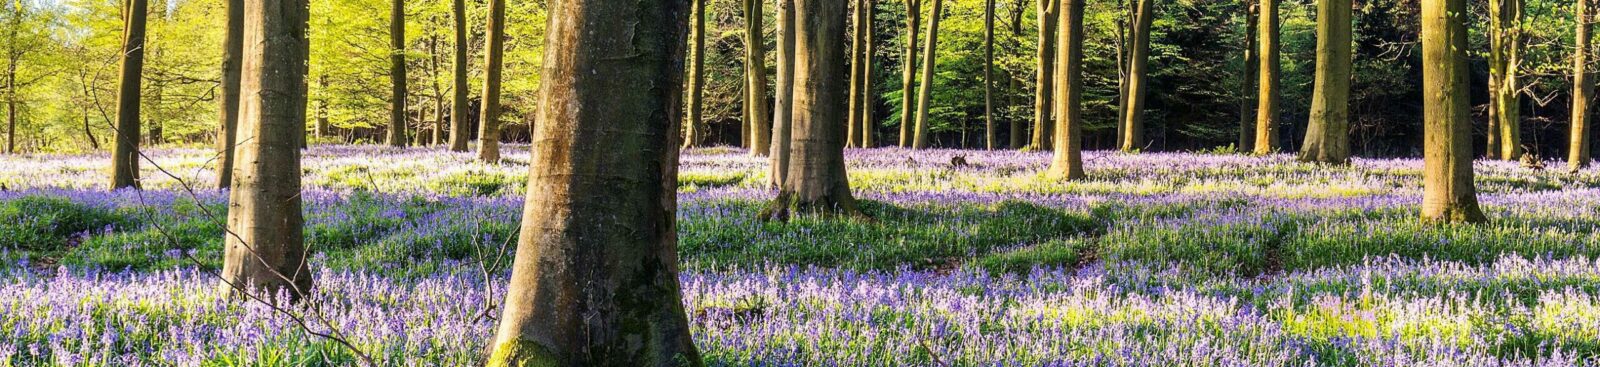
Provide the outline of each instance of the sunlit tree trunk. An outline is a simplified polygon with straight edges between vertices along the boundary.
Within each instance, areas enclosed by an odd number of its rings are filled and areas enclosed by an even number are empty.
[[[390,146],[406,146],[408,142],[407,121],[406,117],[407,107],[407,81],[405,59],[406,46],[405,41],[405,19],[404,0],[391,0],[390,31],[390,65],[390,76],[392,87],[390,105],[390,117],[387,142]]]
[[[686,148],[698,146],[701,142],[702,138],[701,124],[703,119],[704,73],[705,31],[705,0],[692,0],[692,11],[691,20],[692,24],[691,53],[689,76],[688,114],[684,124],[684,141],[681,147]]]
[[[1280,20],[1278,8],[1280,0],[1261,0],[1259,34],[1260,43],[1259,62],[1259,86],[1256,122],[1256,141],[1253,148],[1256,155],[1264,155],[1273,153],[1279,150],[1278,139],[1279,122],[1278,109],[1280,94],[1280,34],[1279,30]]]
[[[487,366],[698,366],[702,363],[691,336],[679,285],[675,210],[687,21],[690,6],[686,0],[589,0],[551,2],[540,101],[534,131],[527,197],[510,284]]]
[[[843,153],[845,135],[840,131],[846,119],[847,91],[837,81],[846,80],[848,72],[845,62],[845,3],[837,0],[792,0],[795,7],[795,41],[793,87],[792,143],[785,181],[780,185],[778,197],[761,215],[767,218],[786,219],[795,214],[816,213],[858,215],[859,211],[849,188]]]
[[[898,147],[910,147],[913,142],[913,134],[912,129],[915,122],[915,113],[916,99],[914,93],[914,84],[916,80],[916,63],[918,52],[917,47],[920,23],[922,0],[906,0],[906,49],[902,67],[901,112],[900,131],[898,141]]]
[[[1143,126],[1144,106],[1147,93],[1148,75],[1148,62],[1150,50],[1151,29],[1154,15],[1153,0],[1135,0],[1136,8],[1134,13],[1133,26],[1131,34],[1127,86],[1122,120],[1125,125],[1120,148],[1124,151],[1134,151],[1144,147]]]
[[[749,145],[749,154],[753,156],[764,156],[770,153],[771,126],[768,117],[766,98],[767,81],[763,32],[764,0],[744,0],[746,5],[746,68],[746,119],[750,128],[747,132]]]
[[[1008,148],[1013,149],[1023,149],[1027,144],[1029,138],[1026,131],[1026,121],[1013,113],[1008,115],[1009,127]],[[1022,18],[1026,8],[1027,0],[1016,0],[1011,10],[1010,16],[1011,34],[1016,39],[1021,40],[1023,36]],[[1018,104],[1016,98],[1021,92],[1020,82],[1016,76],[1008,71],[1006,73],[1009,85],[1007,90],[1006,101],[1007,108],[1013,111]]]
[[[216,160],[217,180],[216,184],[218,188],[227,188],[231,187],[235,143],[240,100],[239,88],[241,76],[241,54],[243,50],[243,26],[244,0],[225,0],[226,23],[222,59],[222,80],[219,86],[219,130],[216,141],[218,153]]]
[[[307,2],[303,0],[245,0],[244,41],[241,84],[241,105],[235,174],[230,193],[222,287],[233,295],[248,290],[261,297],[287,292],[294,300],[309,294],[314,277],[306,265],[306,253],[302,240],[301,169],[300,150],[306,123],[306,71],[308,61]]]
[[[1056,141],[1052,163],[1047,173],[1050,178],[1066,180],[1085,178],[1081,151],[1082,107],[1082,75],[1085,0],[1061,0],[1057,58],[1060,62],[1056,75],[1056,109],[1059,113],[1056,129]]]
[[[1572,100],[1570,142],[1568,162],[1569,169],[1575,171],[1588,165],[1590,158],[1589,128],[1587,122],[1590,116],[1589,106],[1595,95],[1594,74],[1590,64],[1592,48],[1591,36],[1593,17],[1590,0],[1576,0],[1575,10],[1577,22],[1575,34],[1576,45],[1573,58],[1573,78],[1574,90]]]
[[[1349,115],[1348,111],[1352,61],[1351,49],[1352,13],[1350,0],[1319,0],[1317,4],[1317,61],[1309,124],[1299,157],[1299,161],[1338,164],[1348,163],[1349,158]]]
[[[485,73],[479,127],[478,159],[484,162],[495,163],[501,159],[500,146],[501,81],[503,68],[505,32],[505,0],[489,0],[488,17],[486,21]]]
[[[769,178],[771,187],[780,187],[787,179],[792,134],[794,58],[795,52],[795,17],[793,0],[777,0],[777,36],[778,40],[776,57],[777,71],[775,86],[773,134],[772,139],[772,151],[768,158],[770,167]]]
[[[874,60],[877,53],[876,42],[875,24],[876,4],[875,0],[862,0],[867,12],[865,17],[866,21],[865,31],[866,33],[862,85],[862,92],[859,97],[862,108],[860,119],[861,138],[860,146],[866,148],[875,147],[875,106],[874,77],[876,73]]]
[[[438,37],[436,33],[430,32],[428,41],[430,74],[428,79],[433,92],[433,100],[431,134],[428,145],[440,144],[444,143],[446,126],[445,128],[444,96],[438,77],[442,74],[439,60]]]
[[[1520,88],[1517,77],[1521,59],[1521,34],[1524,3],[1520,0],[1489,0],[1488,4],[1490,23],[1487,30],[1490,46],[1488,57],[1490,85],[1491,133],[1491,150],[1497,150],[1491,157],[1507,160],[1519,160],[1521,153],[1520,130]]]
[[[1255,4],[1248,4],[1246,12],[1246,29],[1243,35],[1245,42],[1243,50],[1240,97],[1240,121],[1237,147],[1239,152],[1251,152],[1254,146],[1255,132],[1257,82],[1259,65],[1257,40],[1259,20],[1259,7]]]
[[[315,101],[316,117],[313,130],[316,137],[323,138],[330,136],[330,126],[326,96]],[[320,90],[327,91],[329,86],[327,76],[324,74],[318,76],[318,84]]]
[[[993,95],[994,61],[994,34],[995,0],[986,0],[985,11],[985,36],[984,40],[985,54],[984,84],[985,100],[985,149],[997,149],[998,140],[994,117]]]
[[[913,148],[921,149],[929,147],[931,143],[931,126],[928,120],[931,107],[932,91],[937,60],[938,33],[940,24],[944,0],[933,0],[933,5],[929,17],[926,42],[924,49],[922,73],[918,95],[918,103],[916,125]]]
[[[1467,61],[1467,33],[1464,19],[1467,9],[1465,0],[1421,0],[1421,36],[1423,63],[1424,147],[1424,191],[1422,217],[1427,220],[1458,222],[1481,222],[1487,220],[1478,205],[1473,181],[1469,90],[1468,81],[1470,71]]]
[[[450,150],[456,152],[467,152],[469,143],[469,128],[467,120],[469,99],[468,66],[468,48],[467,20],[465,12],[465,0],[452,0],[454,35],[453,54],[452,91],[450,139]]]
[[[1034,106],[1033,131],[1030,145],[1032,150],[1043,150],[1052,148],[1054,118],[1053,111],[1053,100],[1055,72],[1055,45],[1057,34],[1057,13],[1061,0],[1038,0],[1038,23],[1036,83]]]
[[[851,38],[850,74],[849,113],[847,124],[847,146],[854,147],[862,147],[864,111],[865,77],[867,70],[868,57],[866,51],[868,30],[867,25],[867,0],[853,0],[854,4],[853,27]]]
[[[141,136],[140,117],[141,81],[144,62],[146,25],[148,6],[147,0],[128,0],[123,4],[128,7],[124,10],[125,17],[124,32],[120,71],[115,146],[112,156],[112,173],[111,188],[116,189],[137,187],[139,160],[139,143]]]

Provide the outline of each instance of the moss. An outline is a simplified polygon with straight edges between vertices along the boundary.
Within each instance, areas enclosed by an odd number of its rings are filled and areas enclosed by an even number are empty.
[[[519,338],[503,342],[496,345],[486,366],[491,367],[552,367],[561,365],[562,360],[557,353],[533,341]]]

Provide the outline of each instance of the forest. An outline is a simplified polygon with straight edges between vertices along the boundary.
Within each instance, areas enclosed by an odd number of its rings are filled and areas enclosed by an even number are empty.
[[[0,7],[0,107],[6,110],[0,159],[0,366],[1600,366],[1600,166],[1593,165],[1593,0],[532,0],[9,0]]]

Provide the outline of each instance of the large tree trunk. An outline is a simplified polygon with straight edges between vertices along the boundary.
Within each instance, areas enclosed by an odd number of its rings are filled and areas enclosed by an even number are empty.
[[[705,34],[706,0],[692,0],[692,34],[691,57],[689,75],[689,92],[688,113],[684,125],[684,140],[681,148],[695,147],[701,143],[703,132],[701,128],[703,118],[704,88],[704,70]]]
[[[1261,5],[1260,24],[1259,87],[1256,123],[1256,141],[1254,145],[1254,154],[1259,155],[1271,154],[1279,150],[1278,139],[1278,107],[1280,95],[1280,34],[1279,30],[1280,20],[1278,8],[1279,0],[1262,0]]]
[[[1151,32],[1154,14],[1153,4],[1154,0],[1136,0],[1130,46],[1128,73],[1122,115],[1124,127],[1120,145],[1121,150],[1125,152],[1137,150],[1144,147],[1143,126],[1144,107],[1147,93],[1148,75],[1148,62],[1150,50]]]
[[[786,219],[794,214],[817,213],[859,215],[855,200],[850,192],[843,155],[844,135],[839,129],[844,126],[847,91],[834,81],[846,79],[848,73],[845,63],[845,3],[833,0],[793,0],[796,15],[793,87],[792,143],[785,181],[780,185],[778,196],[762,216],[767,218]]]
[[[309,43],[306,36],[308,11],[306,0],[246,0],[241,87],[241,106],[235,175],[230,194],[222,288],[235,295],[249,290],[259,297],[269,297],[286,291],[294,300],[309,294],[314,276],[305,263],[306,254],[302,239],[302,222],[300,145],[304,135],[306,119],[306,79]]]
[[[699,366],[702,362],[691,337],[679,285],[675,212],[685,43],[688,1],[585,0],[552,2],[540,97],[543,105],[536,114],[527,197],[513,271],[488,366]]]
[[[243,43],[244,0],[225,0],[226,25],[223,49],[222,81],[220,86],[219,129],[216,142],[218,151],[217,164],[217,188],[231,188],[234,153],[233,148],[236,140],[240,98],[239,90],[241,75]]]
[[[501,111],[500,99],[505,35],[505,0],[489,0],[488,18],[486,22],[485,76],[479,126],[478,160],[496,164],[501,158],[499,146],[501,136],[499,119]]]
[[[1038,9],[1037,65],[1034,107],[1034,128],[1030,145],[1033,150],[1051,149],[1053,137],[1053,100],[1055,72],[1055,53],[1059,4],[1061,0],[1039,0]]]
[[[1569,169],[1575,171],[1588,165],[1590,158],[1589,130],[1587,122],[1590,116],[1589,105],[1595,95],[1594,76],[1589,62],[1592,50],[1591,35],[1593,16],[1589,0],[1576,0],[1575,17],[1578,21],[1575,36],[1576,45],[1573,58],[1573,78],[1574,90],[1572,100],[1570,141],[1568,163]]]
[[[921,14],[921,5],[923,0],[906,0],[907,7],[906,14],[906,50],[902,65],[901,114],[900,131],[897,145],[901,147],[910,147],[913,140],[912,128],[915,121],[914,117],[916,101],[913,88],[916,80],[916,61],[919,50],[917,46]]]
[[[994,81],[994,34],[995,0],[986,0],[985,13],[985,36],[984,40],[985,48],[984,90],[985,94],[985,148],[990,150],[997,149],[998,139],[994,119],[993,93]]]
[[[933,78],[935,74],[939,26],[941,19],[943,0],[933,0],[933,4],[929,17],[926,42],[923,52],[922,73],[918,95],[918,105],[913,148],[919,149],[928,148],[931,143],[931,126],[928,120],[931,107],[932,91],[934,84]]]
[[[127,0],[124,4],[128,6],[125,12],[124,37],[122,50],[117,107],[116,144],[112,156],[112,172],[111,188],[116,189],[138,187],[139,143],[141,137],[140,116],[141,83],[144,60],[146,21],[148,6],[147,0]]]
[[[867,70],[868,57],[866,53],[867,39],[867,0],[854,0],[854,8],[852,39],[850,62],[850,82],[847,130],[847,146],[854,147],[862,147],[864,111],[865,77]]]
[[[861,0],[867,11],[865,18],[866,23],[865,30],[866,34],[864,55],[863,76],[861,83],[862,92],[859,97],[861,108],[860,124],[861,134],[860,147],[869,148],[875,146],[875,107],[874,76],[876,72],[874,62],[876,54],[876,36],[874,24],[876,9],[875,0]]]
[[[468,51],[467,47],[468,39],[465,9],[465,0],[454,0],[452,5],[454,33],[451,116],[450,143],[450,150],[456,152],[467,152],[469,142],[469,128],[467,119],[469,99],[468,92]]]
[[[407,121],[406,117],[407,107],[407,81],[405,61],[405,20],[404,0],[392,0],[390,24],[391,56],[390,76],[392,87],[390,105],[390,117],[387,142],[390,146],[402,147],[408,145]]]
[[[769,184],[773,187],[781,187],[787,178],[792,134],[794,58],[795,52],[795,17],[793,0],[777,0],[777,36],[778,40],[776,57],[777,71],[775,86],[773,134],[771,145],[772,149],[769,159]]]
[[[1082,102],[1082,71],[1084,29],[1083,24],[1085,0],[1061,0],[1057,59],[1061,62],[1056,74],[1056,109],[1060,113],[1056,128],[1056,141],[1052,163],[1047,173],[1047,177],[1066,180],[1085,178],[1081,150],[1082,140],[1081,131],[1083,123],[1081,118]]]
[[[1470,71],[1467,61],[1467,32],[1464,20],[1467,8],[1464,0],[1421,0],[1421,33],[1423,64],[1425,186],[1421,217],[1427,220],[1458,222],[1481,222],[1487,219],[1478,207],[1473,180],[1470,109],[1468,78]]]
[[[1352,34],[1352,5],[1349,0],[1320,0],[1317,4],[1317,39],[1316,68],[1309,124],[1301,152],[1298,157],[1300,161],[1339,164],[1347,163],[1349,159],[1349,95],[1352,64],[1351,38]]]
[[[1241,75],[1241,85],[1239,102],[1240,116],[1240,121],[1237,148],[1238,152],[1252,152],[1255,138],[1256,99],[1259,61],[1257,40],[1258,36],[1259,14],[1259,7],[1255,4],[1248,4],[1246,12],[1246,29],[1243,35],[1245,41]]]
[[[1490,23],[1487,31],[1490,44],[1488,57],[1490,85],[1490,127],[1492,157],[1508,160],[1518,160],[1521,154],[1520,131],[1520,89],[1517,78],[1521,55],[1521,33],[1524,4],[1521,0],[1489,0]]]
[[[748,132],[749,154],[753,156],[765,156],[770,152],[771,126],[768,117],[766,98],[767,82],[763,34],[764,0],[746,0],[746,58],[747,76],[746,113],[750,128]]]

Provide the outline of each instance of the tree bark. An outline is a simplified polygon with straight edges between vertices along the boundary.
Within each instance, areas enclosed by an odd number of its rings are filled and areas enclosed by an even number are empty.
[[[1081,151],[1082,105],[1082,71],[1084,29],[1083,24],[1085,0],[1061,0],[1057,58],[1061,63],[1056,75],[1056,110],[1060,113],[1056,128],[1056,141],[1052,163],[1047,173],[1048,177],[1060,180],[1073,180],[1085,178]]]
[[[17,60],[12,58],[8,64],[7,74],[5,76],[6,91],[5,95],[7,108],[7,137],[6,154],[16,154],[17,120],[17,91],[16,78]],[[16,42],[13,38],[12,42]]]
[[[862,109],[860,118],[861,132],[860,146],[864,148],[870,148],[875,146],[875,99],[874,84],[876,46],[875,19],[876,9],[875,0],[861,0],[867,9],[865,30],[866,34],[863,78],[861,82],[862,86],[862,92],[860,96]]]
[[[1487,219],[1478,207],[1473,180],[1471,133],[1468,78],[1470,71],[1467,61],[1467,34],[1464,18],[1467,10],[1465,0],[1421,0],[1424,114],[1424,192],[1422,216],[1425,220],[1456,222],[1483,222]]]
[[[850,84],[847,129],[847,146],[854,147],[862,147],[864,111],[865,78],[867,59],[866,51],[867,41],[867,0],[854,0],[854,7],[852,39],[850,62]]]
[[[916,63],[918,52],[917,44],[919,33],[922,0],[906,0],[907,9],[906,24],[906,49],[902,67],[901,112],[900,132],[897,145],[901,147],[911,147],[913,140],[912,128],[915,121],[914,117],[916,101],[913,88],[916,80]]]
[[[456,152],[467,152],[469,143],[468,108],[469,100],[467,32],[467,20],[465,12],[465,0],[452,0],[454,34],[451,113],[450,150]]]
[[[217,187],[224,189],[231,187],[234,152],[233,148],[236,140],[240,98],[239,90],[242,68],[244,0],[225,0],[226,25],[223,49],[222,82],[219,88],[220,104],[219,131],[216,143],[218,151],[217,164]]]
[[[1570,143],[1568,161],[1569,169],[1575,171],[1588,166],[1590,159],[1590,150],[1588,121],[1590,116],[1589,106],[1595,95],[1595,79],[1589,62],[1592,50],[1591,34],[1594,15],[1590,7],[1590,0],[1577,0],[1575,10],[1577,23],[1575,35],[1576,45],[1573,58],[1573,78],[1574,90],[1572,99]]]
[[[141,138],[140,115],[141,83],[144,60],[146,25],[148,6],[147,0],[127,0],[124,4],[129,7],[125,10],[124,38],[122,50],[117,108],[116,143],[112,157],[112,172],[111,189],[138,187],[139,143]]]
[[[429,80],[433,95],[433,113],[431,127],[431,137],[427,145],[443,144],[445,137],[444,96],[438,77],[441,73],[438,45],[438,37],[436,33],[429,32],[428,46],[429,50]]]
[[[479,129],[478,159],[485,162],[498,163],[501,157],[499,146],[501,136],[499,119],[501,111],[500,99],[501,95],[501,82],[503,66],[505,31],[505,0],[489,0],[488,17],[486,21],[485,74]]]
[[[998,139],[994,119],[993,93],[994,61],[994,34],[995,0],[986,0],[985,11],[985,36],[984,40],[985,52],[984,86],[985,98],[985,148],[989,150],[997,149]]]
[[[1126,100],[1122,113],[1124,126],[1120,149],[1125,152],[1135,151],[1144,147],[1143,126],[1144,107],[1147,93],[1148,75],[1148,62],[1150,50],[1151,29],[1154,15],[1153,0],[1136,0],[1129,58],[1128,75],[1125,96]]]
[[[96,151],[100,149],[100,146],[98,140],[93,133],[90,123],[90,116],[89,112],[86,108],[83,112],[82,127],[86,140],[89,142],[91,149]]]
[[[704,88],[704,69],[706,0],[692,0],[692,34],[691,57],[689,75],[689,93],[688,113],[685,122],[683,148],[695,147],[701,144],[703,134],[701,127],[703,118]]]
[[[702,363],[691,336],[679,285],[675,213],[684,63],[689,5],[685,0],[640,1],[583,0],[552,2],[543,80],[534,132],[527,198],[511,280],[488,366],[698,366]]]
[[[1278,9],[1280,0],[1261,0],[1261,8],[1259,34],[1260,41],[1259,70],[1260,75],[1256,123],[1256,141],[1254,145],[1254,154],[1259,155],[1271,154],[1279,150],[1278,139],[1278,109],[1280,94],[1280,34],[1279,30],[1280,18]]]
[[[330,126],[326,96],[315,101],[316,117],[315,125],[313,131],[318,138],[325,138],[330,136]],[[319,89],[326,91],[329,85],[326,74],[318,75],[318,81]]]
[[[390,75],[392,86],[390,105],[390,117],[387,142],[390,146],[402,147],[408,145],[407,121],[406,117],[407,105],[407,81],[405,61],[405,19],[404,0],[392,0],[390,23],[391,57]]]
[[[774,188],[781,187],[787,178],[789,157],[791,153],[794,65],[795,43],[795,17],[793,0],[776,0],[777,8],[777,72],[775,84],[773,132],[771,145],[772,149],[769,159],[769,185]]]
[[[767,82],[763,34],[764,0],[746,0],[747,29],[745,34],[747,43],[746,52],[747,80],[746,111],[749,124],[749,154],[753,156],[764,156],[770,153],[771,127],[768,117],[766,98]]]
[[[1496,136],[1490,139],[1498,145],[1491,145],[1491,149],[1498,149],[1494,157],[1506,160],[1518,160],[1521,154],[1520,129],[1520,89],[1517,78],[1521,56],[1521,34],[1524,3],[1520,0],[1489,0],[1490,22],[1488,32],[1490,51],[1488,56],[1490,85],[1491,133]]]
[[[235,175],[230,194],[222,288],[235,295],[248,290],[261,297],[270,297],[285,292],[294,300],[309,294],[314,278],[305,261],[306,255],[302,240],[302,222],[300,145],[304,136],[306,119],[306,79],[309,43],[306,37],[308,10],[306,0],[245,0],[244,41],[241,84],[241,106]]]
[[[1253,152],[1255,130],[1257,81],[1258,77],[1257,69],[1259,66],[1257,41],[1259,20],[1259,6],[1254,3],[1247,5],[1246,16],[1246,29],[1243,36],[1245,40],[1244,53],[1242,63],[1240,99],[1240,119],[1237,152]]]
[[[1062,0],[1038,0],[1038,15],[1037,60],[1036,85],[1034,105],[1034,128],[1030,145],[1032,150],[1043,150],[1052,148],[1054,118],[1053,113],[1053,103],[1055,64],[1055,48],[1059,5]]]
[[[938,34],[944,0],[933,0],[933,6],[929,15],[926,43],[924,47],[923,57],[922,78],[919,89],[916,125],[913,148],[920,149],[928,148],[931,143],[931,126],[928,120],[931,107],[932,91],[937,59]]]
[[[1310,115],[1306,136],[1298,159],[1303,162],[1315,162],[1331,164],[1344,164],[1349,162],[1349,97],[1352,63],[1351,39],[1352,35],[1352,5],[1349,0],[1320,0],[1317,4],[1317,62]]]
[[[845,63],[845,3],[833,0],[793,0],[796,15],[793,87],[792,143],[786,177],[779,189],[778,197],[764,213],[763,217],[784,220],[795,214],[833,214],[860,215],[849,187],[843,155],[844,135],[839,129],[844,126],[847,91],[834,81],[845,79],[848,73]]]

